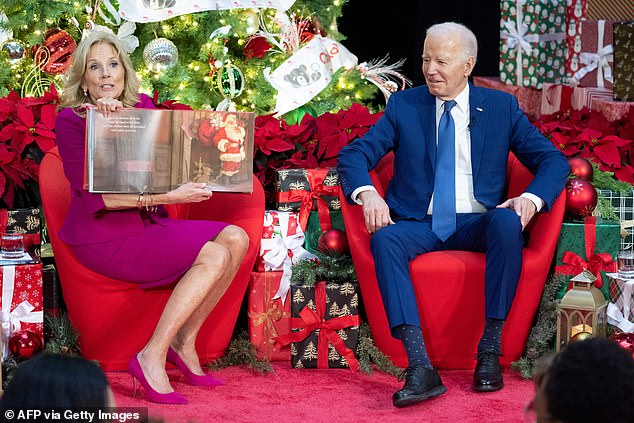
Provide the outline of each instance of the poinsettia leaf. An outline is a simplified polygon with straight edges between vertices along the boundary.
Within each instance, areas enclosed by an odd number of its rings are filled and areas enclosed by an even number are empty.
[[[17,116],[22,125],[23,125],[27,128],[33,127],[35,123],[35,119],[33,114],[31,110],[23,104],[17,104]]]
[[[291,142],[278,138],[273,138],[275,139],[270,139],[266,141],[266,148],[272,151],[281,152],[290,151],[295,149],[295,145]]]
[[[610,166],[619,167],[621,164],[621,160],[620,155],[618,150],[615,145],[609,144],[596,145],[593,150],[597,158],[602,162]]]
[[[634,167],[628,164],[624,165],[619,168],[614,170],[614,174],[617,179],[621,181],[628,182],[634,184]]]

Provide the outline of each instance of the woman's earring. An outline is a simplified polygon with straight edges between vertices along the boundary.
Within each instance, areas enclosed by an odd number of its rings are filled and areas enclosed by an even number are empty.
[[[87,89],[84,88],[83,91],[85,97],[88,97],[88,94]]]

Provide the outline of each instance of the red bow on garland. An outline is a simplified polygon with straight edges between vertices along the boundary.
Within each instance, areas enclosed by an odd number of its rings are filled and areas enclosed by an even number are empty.
[[[617,269],[617,265],[610,254],[606,253],[594,253],[596,241],[596,216],[585,217],[584,224],[584,236],[587,261],[585,261],[577,254],[569,251],[565,251],[562,258],[563,265],[556,266],[556,272],[568,275],[574,275],[578,274],[584,269],[586,269],[594,274],[598,278],[594,285],[600,289],[603,285],[603,281],[601,271],[610,272],[615,272]]]
[[[349,367],[353,372],[358,370],[359,364],[355,356],[353,351],[346,346],[342,338],[335,331],[353,326],[358,326],[360,323],[358,315],[347,315],[325,320],[326,304],[326,283],[322,281],[315,284],[315,304],[316,312],[306,305],[300,312],[300,318],[291,318],[291,328],[298,328],[302,330],[288,334],[281,335],[276,338],[276,344],[279,348],[293,342],[299,342],[305,339],[314,331],[319,329],[318,340],[318,357],[317,368],[328,368],[328,343],[332,344],[335,349],[344,357]]]

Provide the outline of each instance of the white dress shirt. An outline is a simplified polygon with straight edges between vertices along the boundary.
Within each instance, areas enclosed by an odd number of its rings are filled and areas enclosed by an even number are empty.
[[[473,178],[471,157],[470,122],[469,93],[469,84],[453,99],[457,102],[450,112],[454,121],[455,131],[455,175],[456,213],[476,213],[485,212],[486,208],[475,199],[473,187]],[[436,143],[438,142],[437,135],[439,122],[443,112],[445,100],[436,99]],[[543,206],[543,200],[534,194],[525,192],[520,196],[529,198],[535,205],[538,212]],[[363,191],[376,189],[372,186],[366,185],[355,189],[351,196],[352,200],[359,204],[358,194]],[[433,193],[427,213],[432,215],[433,205]]]

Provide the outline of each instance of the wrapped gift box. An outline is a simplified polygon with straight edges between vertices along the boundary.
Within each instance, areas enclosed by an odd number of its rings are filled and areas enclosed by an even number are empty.
[[[276,175],[275,179],[276,187],[276,208],[281,211],[296,211],[301,212],[303,206],[305,210],[306,220],[311,209],[316,211],[321,201],[329,210],[341,210],[341,205],[339,199],[339,183],[336,168],[316,168],[312,169],[290,169],[276,170]]]
[[[587,0],[569,0],[567,3],[566,38],[567,44],[565,64],[566,74],[566,81],[572,80],[572,76],[579,70],[579,56],[581,52],[581,22],[586,18],[587,12]]]
[[[290,344],[275,351],[275,338],[280,335],[285,335],[291,333],[291,320],[290,303],[287,292],[283,302],[281,298],[273,299],[279,289],[282,276],[282,272],[252,272],[249,284],[248,305],[249,329],[250,342],[255,346],[258,358],[273,361],[290,361]]]
[[[606,199],[610,202],[621,222],[629,221],[630,222],[634,222],[634,190],[630,190],[624,192],[602,189],[597,190],[599,196]],[[634,248],[634,227],[627,225],[621,230],[621,235],[620,250],[626,250]],[[626,232],[628,236],[624,236]]]
[[[3,328],[9,328],[8,332],[2,331],[3,345],[6,346],[8,338],[18,327],[22,330],[28,329],[38,334],[43,341],[43,298],[42,263],[11,266],[0,266],[0,271],[2,279],[2,294],[1,303]],[[6,347],[3,351],[3,360],[9,357]]]
[[[520,107],[526,114],[530,121],[534,121],[539,117],[541,104],[542,91],[534,88],[506,84],[496,77],[487,77],[475,76],[473,79],[473,83],[477,86],[495,89],[503,91],[513,95],[517,98]]]
[[[24,209],[13,209],[9,210],[5,209],[0,209],[0,229],[1,233],[12,232],[20,233],[24,235],[24,246],[25,250],[29,250],[34,245],[40,244],[41,240],[40,208],[26,208]]]
[[[271,271],[282,270],[285,264],[291,265],[294,258],[302,258],[305,254],[303,246],[305,237],[304,233],[299,223],[299,213],[293,212],[286,212],[274,210],[265,210],[262,237],[260,243],[260,247],[259,254],[255,262],[254,270],[259,271]]]
[[[572,277],[580,273],[585,268],[594,273],[598,278],[594,285],[604,293],[605,299],[609,299],[609,286],[606,272],[615,272],[620,243],[620,222],[598,219],[594,217],[589,217],[583,222],[576,222],[564,221],[557,244],[555,257],[556,263],[555,272],[567,275],[567,281]],[[568,284],[564,284],[558,292],[556,298],[561,300],[568,288]]]
[[[592,20],[599,20],[603,19],[614,20],[634,20],[634,2],[631,0],[587,0],[587,5],[586,18]]]
[[[581,31],[581,52],[579,56],[579,69],[573,76],[573,80],[577,81],[580,86],[596,87],[603,88],[612,88],[613,80],[614,47],[613,42],[613,21],[603,20],[586,20],[581,23],[582,27]]]
[[[609,273],[610,298],[610,303],[608,306],[608,323],[612,324],[625,332],[634,332],[634,280],[630,279],[624,279],[619,277],[617,273]]]
[[[278,337],[277,341],[279,345],[286,345],[291,343],[291,367],[296,368],[349,368],[354,371],[358,369],[357,350],[360,323],[358,314],[359,300],[359,290],[358,285],[350,283],[337,284],[322,282],[317,283],[313,286],[291,286],[291,316],[292,334]]]
[[[507,84],[526,86],[540,89],[544,82],[560,83],[565,75],[566,29],[566,2],[548,1],[501,0],[500,38],[500,79]]]
[[[634,101],[634,22],[615,22],[613,26],[614,48],[614,99],[624,101]]]
[[[326,228],[321,224],[319,214],[314,211],[310,213],[305,234],[305,238],[304,247],[310,252],[315,253],[319,251],[318,246],[318,242],[321,235],[325,230],[332,228],[339,229],[345,232],[345,227],[341,211],[330,211],[330,227]]]
[[[634,101],[630,101],[628,102],[602,98],[598,98],[593,101],[592,105],[592,109],[600,112],[610,121],[614,121],[619,120],[625,117],[632,107],[634,107]]]
[[[568,110],[579,110],[586,108],[591,109],[593,102],[597,99],[612,100],[612,90],[608,88],[586,87],[575,87],[567,85],[559,84],[544,83],[542,88],[541,107],[541,114],[546,115]]]

